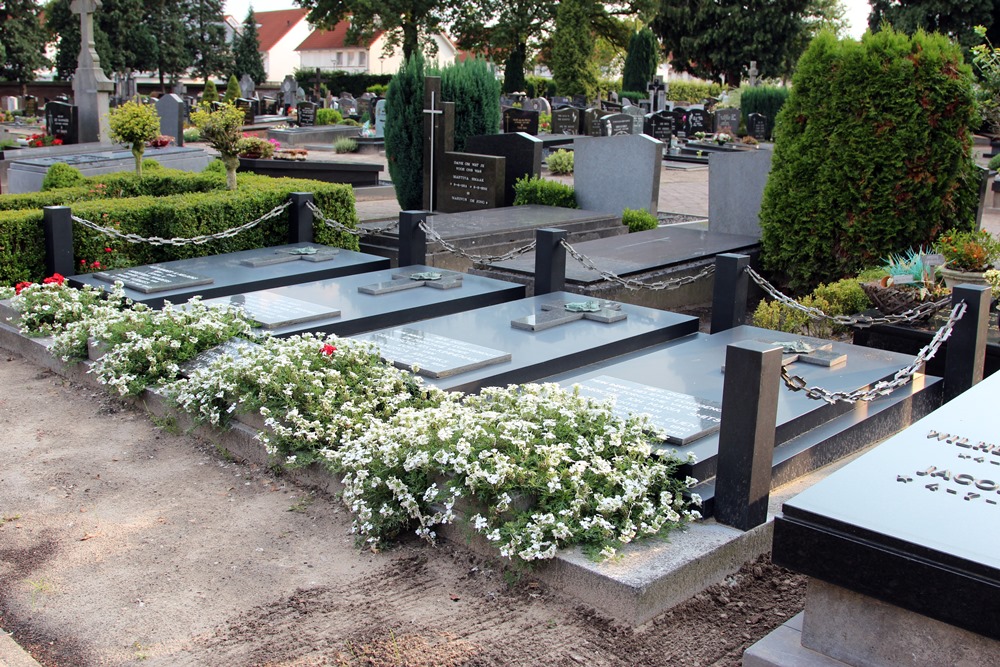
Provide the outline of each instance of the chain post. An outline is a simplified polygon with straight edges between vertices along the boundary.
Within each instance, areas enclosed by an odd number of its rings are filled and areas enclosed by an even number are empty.
[[[713,334],[736,327],[745,322],[749,282],[749,276],[746,270],[750,259],[748,255],[729,253],[716,255],[716,267],[713,291],[712,313],[710,331]]]
[[[289,213],[289,243],[293,244],[300,243],[312,243],[314,239],[314,223],[312,209],[309,204],[313,202],[313,193],[305,192],[296,192],[290,194],[291,207]]]
[[[48,277],[57,273],[65,276],[71,276],[75,274],[75,269],[73,243],[73,218],[70,207],[62,206],[48,206],[43,208],[43,226],[45,242],[45,266]]]
[[[426,234],[420,225],[431,215],[429,211],[414,210],[400,211],[398,237],[399,241],[398,252],[398,267],[426,264],[427,241]]]
[[[964,317],[955,325],[946,351],[944,381],[944,402],[949,401],[973,386],[983,379],[991,292],[990,287],[965,284],[954,287],[952,291],[952,299],[954,303],[965,302],[967,309]]]
[[[534,289],[534,296],[563,291],[565,286],[566,264],[566,250],[563,245],[568,233],[564,230],[552,228],[541,228],[536,230],[536,243]]]

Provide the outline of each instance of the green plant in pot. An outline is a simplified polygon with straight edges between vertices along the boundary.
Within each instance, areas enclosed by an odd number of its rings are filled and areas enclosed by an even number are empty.
[[[937,284],[933,265],[926,260],[926,252],[922,247],[916,250],[910,249],[904,252],[891,254],[884,259],[880,271],[883,275],[880,279],[862,283],[862,288],[870,300],[883,314],[900,314],[925,302],[939,299],[946,293],[945,289]]]
[[[984,275],[1000,257],[1000,241],[986,230],[962,231],[952,229],[938,237],[934,245],[934,250],[943,256],[946,264],[939,270],[946,284],[950,288],[960,284],[989,285]]]

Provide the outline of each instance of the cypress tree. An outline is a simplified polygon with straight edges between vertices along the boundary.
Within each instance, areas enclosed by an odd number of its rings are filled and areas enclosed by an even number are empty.
[[[592,0],[564,0],[559,5],[556,18],[556,28],[552,41],[551,62],[555,83],[561,95],[570,96],[582,93],[591,99],[595,97],[598,89],[598,77],[592,59],[595,46],[595,39],[591,30]]]
[[[642,91],[646,90],[647,83],[654,78],[659,61],[659,47],[653,32],[647,27],[632,34],[627,45],[627,52],[623,72],[623,90],[630,91]]]
[[[208,103],[215,102],[219,100],[218,92],[216,84],[212,79],[207,79],[204,85],[202,96],[202,103]]]
[[[249,74],[254,83],[259,85],[265,81],[266,77],[260,46],[255,14],[251,6],[243,25],[242,35],[234,37],[234,42],[233,46],[235,75],[241,80],[244,74]]]
[[[442,99],[455,102],[455,119],[454,146],[456,151],[464,151],[467,137],[488,134],[498,134],[500,127],[500,85],[493,68],[481,57],[453,63],[439,71],[442,81]]]
[[[423,190],[423,121],[424,61],[418,50],[401,65],[400,69],[390,82],[386,95],[386,106],[385,147],[389,171],[400,207],[404,210],[416,210],[422,208]]]
[[[223,101],[228,104],[232,104],[239,98],[243,96],[237,79],[235,75],[231,75],[229,79]]]

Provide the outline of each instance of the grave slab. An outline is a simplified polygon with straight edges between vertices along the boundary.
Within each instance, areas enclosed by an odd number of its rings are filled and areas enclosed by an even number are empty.
[[[425,335],[430,334],[452,339],[455,347],[473,344],[511,355],[510,360],[452,374],[448,377],[428,378],[426,382],[447,390],[473,392],[487,386],[504,386],[510,383],[530,382],[551,374],[566,371],[697,332],[698,318],[625,304],[602,304],[620,311],[624,317],[611,322],[580,318],[537,331],[516,327],[512,322],[551,312],[553,308],[562,309],[565,304],[580,302],[579,298],[563,291],[422,321],[411,328]],[[357,337],[371,342],[390,333],[385,330]],[[393,360],[389,353],[384,354],[389,360]]]
[[[710,406],[722,403],[726,346],[745,339],[777,344],[789,340],[808,342],[818,349],[829,344],[834,352],[848,357],[844,363],[832,368],[794,361],[788,367],[791,374],[802,376],[809,386],[818,386],[834,391],[853,391],[890,376],[913,360],[911,356],[746,326],[740,326],[714,335],[700,334],[545,379],[569,387],[579,383],[585,392],[597,393],[593,386],[603,387],[601,394],[624,393],[627,406],[641,405],[642,387],[649,387],[650,398],[644,409],[658,425],[679,440],[693,429],[694,416],[713,414],[693,405],[696,400]],[[779,395],[772,486],[783,484],[908,426],[914,418],[926,414],[939,402],[940,381],[929,376],[918,376],[915,382],[889,396],[870,402],[828,404],[782,387]],[[688,467],[687,473],[703,482],[698,490],[710,508],[713,496],[719,437],[715,430],[706,428],[700,438],[691,433],[684,445],[663,444],[663,448],[684,455],[692,453],[698,461]],[[620,382],[620,388],[607,385]]]
[[[306,332],[325,333],[347,336],[418,321],[523,298],[524,286],[478,276],[469,276],[454,272],[442,271],[426,266],[416,265],[397,269],[388,269],[290,285],[241,295],[251,302],[263,294],[270,298],[301,302],[336,310],[338,314],[323,318],[319,317],[296,323],[277,324],[267,329],[272,335],[284,337]],[[228,303],[232,297],[206,300],[206,303]],[[411,281],[411,275],[425,278]],[[436,273],[440,278],[427,278]]]
[[[126,284],[125,295],[135,301],[159,309],[165,301],[180,304],[198,295],[209,298],[278,287],[305,281],[329,278],[387,268],[388,260],[376,256],[314,244],[300,243],[162,263],[141,267],[73,276],[68,279],[72,286],[81,287],[86,284],[110,290],[117,276],[127,276],[132,281]],[[316,249],[314,254],[298,254],[304,249]],[[284,260],[274,264],[275,257]]]

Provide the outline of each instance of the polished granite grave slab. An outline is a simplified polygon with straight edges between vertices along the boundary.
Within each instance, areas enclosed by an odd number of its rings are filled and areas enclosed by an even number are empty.
[[[524,286],[478,276],[470,276],[421,265],[415,265],[396,269],[387,269],[269,289],[261,292],[246,292],[235,297],[245,299],[247,312],[255,318],[254,304],[266,298],[271,302],[291,304],[299,302],[337,311],[326,317],[310,317],[306,320],[281,322],[271,318],[267,331],[275,336],[288,336],[305,332],[328,333],[344,336],[446,315],[523,298]],[[205,300],[208,303],[230,303],[234,297]],[[288,309],[287,317],[294,317],[296,309]]]
[[[775,524],[774,562],[804,574],[1000,641],[1000,485],[1000,432],[994,412],[1000,387],[1000,375],[996,373],[785,504]]]
[[[159,308],[166,300],[178,305],[196,296],[210,298],[283,286],[296,283],[336,277],[388,268],[389,261],[382,257],[315,244],[300,243],[161,263],[140,267],[72,276],[68,279],[71,285],[78,287],[87,284],[110,290],[115,279],[122,279],[126,285],[125,294],[136,302]]]
[[[698,318],[627,304],[600,303],[602,308],[609,308],[624,317],[593,319],[575,315],[556,326],[534,330],[514,324],[527,318],[547,318],[555,308],[563,308],[564,304],[581,302],[581,298],[563,291],[422,321],[409,327],[415,334],[410,336],[415,354],[419,352],[419,334],[444,337],[452,340],[455,347],[473,344],[512,357],[507,361],[493,361],[477,368],[451,374],[448,367],[443,369],[447,376],[425,378],[426,382],[447,390],[474,392],[484,387],[530,382],[554,373],[563,372],[684,336],[693,335],[697,330]],[[408,358],[398,347],[393,350],[398,359],[383,353],[388,360],[405,364]],[[375,342],[379,336],[394,335],[385,330],[357,337]],[[452,363],[457,366],[461,360],[455,359]],[[469,281],[477,276],[465,276]]]
[[[688,474],[704,482],[699,493],[708,498],[713,496],[719,437],[716,429],[709,429],[704,418],[712,416],[705,406],[694,408],[697,404],[718,405],[722,402],[726,346],[741,340],[808,343],[813,353],[827,347],[838,356],[846,354],[846,360],[832,367],[792,360],[787,364],[790,374],[803,377],[809,386],[819,386],[832,391],[853,391],[893,375],[913,360],[907,355],[745,326],[741,326],[714,335],[700,334],[547,378],[569,388],[579,383],[582,392],[604,397],[623,392],[626,407],[650,414],[654,423],[669,432],[674,428],[673,440],[684,439],[682,446],[666,443],[662,446],[682,454],[692,453],[698,461],[688,468]],[[939,379],[920,375],[915,382],[891,395],[871,402],[829,404],[780,387],[773,469],[774,486],[800,476],[909,425],[911,420],[935,408],[939,399]],[[659,405],[662,390],[679,394],[664,405]],[[704,425],[702,437],[692,438],[697,425]],[[651,399],[642,405],[643,386]],[[608,387],[609,383],[621,383],[622,389]],[[680,431],[671,419],[683,421]]]

